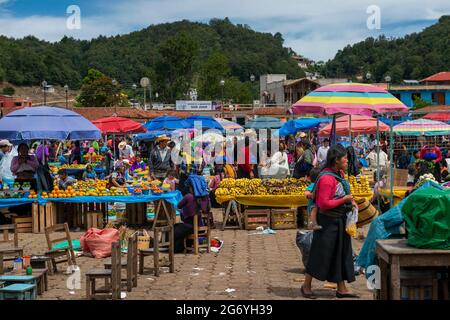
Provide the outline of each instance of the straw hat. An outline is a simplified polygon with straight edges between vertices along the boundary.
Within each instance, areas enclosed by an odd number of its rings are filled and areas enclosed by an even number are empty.
[[[164,135],[160,136],[155,140],[155,143],[159,143],[163,141],[169,141],[171,140],[168,136]]]
[[[304,138],[308,135],[304,132],[300,132],[299,136],[300,138]]]
[[[121,149],[125,149],[126,145],[127,145],[126,141],[123,141],[119,143],[118,148]]]
[[[0,147],[11,146],[13,145],[8,141],[10,140],[3,139],[5,140],[0,140]]]

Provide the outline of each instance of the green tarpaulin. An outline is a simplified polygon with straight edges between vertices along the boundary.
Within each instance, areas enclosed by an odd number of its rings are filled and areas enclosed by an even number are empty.
[[[409,196],[407,201],[403,206],[402,211],[408,233],[408,244],[415,247],[433,249],[450,249],[450,190],[438,190],[435,188],[426,188],[414,192]]]

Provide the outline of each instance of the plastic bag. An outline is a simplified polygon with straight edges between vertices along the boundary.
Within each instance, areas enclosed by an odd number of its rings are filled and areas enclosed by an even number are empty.
[[[352,237],[356,238],[357,236],[357,224],[356,226],[358,219],[358,209],[357,207],[353,207],[351,212],[347,213],[346,228],[346,232]]]
[[[306,266],[308,262],[310,252],[313,236],[313,232],[314,231],[311,230],[307,231],[298,231],[297,234],[296,239],[296,243],[300,251],[301,252],[303,265],[306,267]]]

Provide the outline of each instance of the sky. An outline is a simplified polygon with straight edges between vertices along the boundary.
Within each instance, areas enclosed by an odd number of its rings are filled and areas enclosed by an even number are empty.
[[[234,23],[248,24],[255,31],[274,33],[280,32],[285,40],[284,45],[293,49],[298,53],[316,61],[332,59],[338,50],[348,45],[361,41],[370,36],[377,37],[382,34],[388,37],[400,37],[413,32],[419,32],[426,27],[436,23],[440,16],[450,13],[450,0],[444,0],[320,0],[141,0],[0,0],[0,35],[18,38],[30,35],[49,41],[58,41],[65,35],[81,39],[90,39],[102,35],[109,36],[137,31],[150,25],[187,19],[192,21],[207,22],[212,18],[228,18]],[[80,9],[80,19],[71,11],[67,13],[68,8],[74,4]]]

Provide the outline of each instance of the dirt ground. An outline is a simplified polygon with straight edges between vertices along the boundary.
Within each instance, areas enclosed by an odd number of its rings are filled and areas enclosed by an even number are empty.
[[[152,263],[152,257],[147,257],[145,263],[147,268],[144,275],[139,275],[137,288],[133,288],[132,292],[126,292],[126,299],[158,299],[171,300],[196,299],[200,300],[207,299],[225,300],[230,299],[260,299],[264,300],[283,299],[303,299],[299,289],[304,278],[304,267],[301,261],[301,256],[295,240],[297,230],[278,230],[276,234],[270,235],[255,235],[255,231],[214,229],[211,235],[224,241],[223,247],[219,253],[202,253],[197,256],[193,254],[175,254],[175,274],[168,273],[168,268],[163,270],[159,277],[154,276],[151,269]],[[85,299],[85,272],[93,268],[103,268],[103,259],[97,259],[81,256],[76,259],[81,271],[81,289],[69,290],[67,286],[68,275],[64,274],[65,264],[59,265],[59,273],[49,276],[49,290],[38,299],[62,300],[71,299]],[[20,246],[24,246],[24,254],[28,255],[45,253],[46,247],[45,234],[19,234]],[[373,293],[367,288],[364,276],[360,274],[355,282],[350,284],[349,288],[355,293],[359,294],[361,299],[373,299]],[[320,299],[335,299],[335,290],[324,288],[323,282],[313,281],[314,291]],[[353,249],[358,253],[362,245],[363,240],[354,240]],[[218,227],[222,219],[220,212],[214,212]],[[79,239],[83,232],[72,232],[72,239]]]

